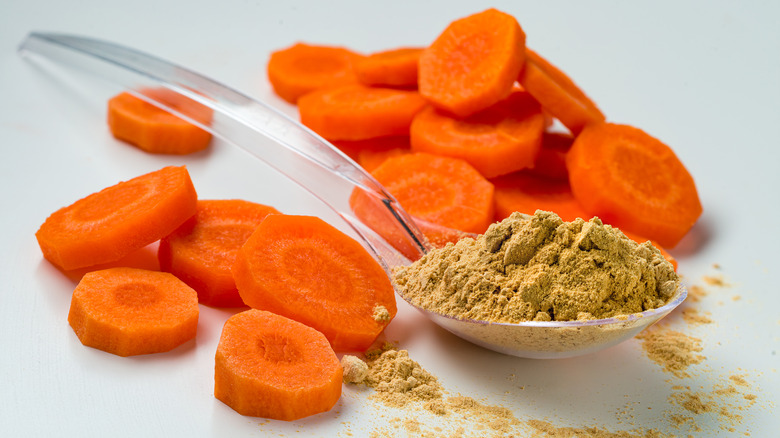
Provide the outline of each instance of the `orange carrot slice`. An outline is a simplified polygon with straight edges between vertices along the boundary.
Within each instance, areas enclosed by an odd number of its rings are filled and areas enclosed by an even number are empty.
[[[419,59],[423,49],[419,48],[404,47],[371,54],[355,62],[355,72],[358,79],[361,83],[371,86],[410,87],[416,87],[418,80],[418,69]]]
[[[237,251],[245,242],[257,226],[270,214],[279,212],[272,207],[241,200],[198,200],[196,214],[173,232],[160,241],[158,256],[161,270],[172,273],[198,292],[198,299],[201,304],[217,307],[237,307],[245,305],[239,295],[231,272]]]
[[[238,252],[233,270],[233,275],[243,301],[251,307],[280,314],[310,326],[323,333],[336,351],[365,351],[397,312],[394,290],[384,270],[358,242],[318,218],[309,216],[269,215],[257,228]],[[386,316],[378,319],[373,316],[379,311]]]
[[[585,210],[602,218],[605,222],[655,241],[664,247],[673,248],[695,223],[703,211],[693,179],[671,148],[643,131],[630,126],[604,123],[586,126],[576,139],[567,157],[567,164],[572,191]]]
[[[484,11],[452,22],[422,54],[419,63],[419,91],[433,106],[460,117],[465,117],[489,107],[508,96],[522,68],[525,56],[525,34],[514,17],[494,9]]]
[[[168,273],[130,268],[113,268],[86,273],[73,292],[68,318],[69,322],[82,344],[120,356],[126,356],[157,353],[168,351],[194,338],[196,334],[199,312],[196,292],[180,280]]]
[[[493,221],[493,185],[488,181],[468,163],[460,159],[423,153],[412,153],[387,159],[372,172],[373,176],[393,195],[409,214],[426,222],[461,231],[473,233],[483,233]]]
[[[117,184],[90,195],[50,215],[35,234],[45,259],[61,269],[70,270],[115,261],[169,234],[195,213],[197,196],[187,169],[183,167],[167,167]]]
[[[150,153],[183,155],[203,150],[210,144],[211,134],[203,129],[149,103],[127,92],[123,92],[108,100],[108,124],[113,136]],[[145,89],[142,93],[165,103],[177,111],[207,126],[211,122],[212,112],[209,108],[170,90],[164,89]]]
[[[568,134],[553,132],[545,132],[542,137],[542,144],[533,166],[530,171],[538,175],[555,179],[568,179],[568,171],[566,167],[566,155],[575,138]]]
[[[531,95],[523,91],[516,91],[506,99],[483,111],[464,119],[454,119],[428,106],[413,119],[410,131],[412,151],[429,153],[464,159],[485,177],[490,178],[533,166],[540,149],[545,122],[540,106]]]
[[[538,210],[552,211],[566,221],[572,221],[578,217],[588,220],[591,216],[579,205],[570,188],[568,181],[541,176],[525,171],[521,171],[496,178],[491,180],[495,187],[495,220],[499,221],[509,217],[514,211],[532,215]]]
[[[294,104],[303,95],[322,88],[341,86],[346,84],[357,83],[357,79],[354,73],[353,64],[363,55],[342,47],[315,45],[298,43],[292,46],[273,52],[267,65],[267,72],[269,80],[276,94],[287,101]]]
[[[386,153],[397,149],[402,150],[410,150],[410,143],[408,135],[403,136],[391,136],[371,138],[366,140],[348,141],[339,141],[341,140],[332,141],[332,144],[351,158],[365,169],[368,170],[363,164],[364,159],[374,163]]]
[[[215,356],[215,397],[242,415],[290,421],[330,410],[340,398],[342,387],[342,368],[338,359],[324,335],[313,328],[273,313],[252,309],[230,316],[224,325]]]
[[[407,136],[413,118],[425,105],[425,101],[417,92],[384,88],[369,87],[362,85],[348,85],[341,87],[324,89],[307,94],[299,99],[298,104],[301,122],[328,140],[361,140],[385,136]]]
[[[518,79],[522,86],[540,102],[543,108],[560,121],[575,135],[581,131],[588,124],[604,122],[605,117],[592,100],[562,71],[530,49],[526,49],[525,65]]]

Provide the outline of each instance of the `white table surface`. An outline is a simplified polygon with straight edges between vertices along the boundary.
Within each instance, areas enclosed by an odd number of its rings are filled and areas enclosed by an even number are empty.
[[[705,209],[700,221],[673,253],[688,285],[702,285],[710,293],[694,306],[710,315],[714,323],[692,327],[673,313],[673,327],[702,340],[706,361],[690,368],[691,378],[677,379],[649,360],[636,339],[586,357],[549,361],[519,359],[480,349],[436,327],[403,302],[385,337],[410,351],[410,356],[439,378],[450,394],[470,395],[487,404],[509,407],[519,420],[544,419],[556,426],[598,426],[614,432],[646,428],[674,435],[777,437],[780,384],[777,349],[780,336],[780,289],[778,285],[780,194],[780,146],[776,129],[780,121],[780,2],[741,2],[537,2],[395,1],[391,2],[179,1],[82,1],[6,0],[0,7],[0,141],[5,152],[0,160],[0,279],[0,437],[79,436],[367,436],[373,432],[415,436],[393,422],[396,417],[430,420],[421,410],[387,411],[363,392],[348,387],[332,412],[289,423],[241,417],[213,397],[213,358],[221,327],[230,312],[202,306],[197,340],[166,354],[124,359],[82,346],[66,322],[73,281],[43,260],[33,234],[49,213],[94,191],[167,164],[187,164],[201,198],[244,197],[293,213],[318,214],[318,208],[277,175],[248,178],[252,170],[224,145],[194,157],[149,157],[112,139],[105,126],[105,90],[63,70],[20,58],[15,48],[29,31],[59,31],[106,39],[173,60],[295,115],[295,109],[272,95],[264,70],[270,52],[298,41],[345,46],[364,52],[431,42],[451,20],[494,6],[517,17],[527,34],[528,44],[570,74],[613,121],[636,125],[669,144],[692,173]],[[708,391],[732,374],[744,375],[756,400],[729,429],[716,413],[693,415],[669,401],[675,384]],[[673,427],[669,416],[677,413],[695,417],[699,431]],[[706,286],[703,276],[721,275],[728,287]],[[481,436],[477,423],[465,422],[465,436]],[[531,433],[520,426],[517,436]]]

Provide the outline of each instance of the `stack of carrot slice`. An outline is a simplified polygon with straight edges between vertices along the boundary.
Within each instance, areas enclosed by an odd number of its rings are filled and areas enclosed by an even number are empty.
[[[453,225],[420,214],[430,206],[449,202],[462,212],[462,223],[483,223],[464,231],[483,232],[487,225],[479,219],[490,213],[492,220],[501,220],[514,211],[532,214],[537,209],[553,210],[566,219],[596,216],[641,240],[647,239],[669,248],[674,247],[697,221],[702,209],[693,179],[670,148],[637,128],[608,122],[603,112],[566,73],[525,45],[526,35],[515,18],[493,8],[453,21],[428,47],[403,47],[351,58],[354,84],[323,85],[297,100],[302,122],[341,149],[379,179],[420,224],[431,223],[445,227]],[[310,70],[337,47],[309,46],[311,52],[303,53],[295,46],[277,51],[267,64],[274,90],[280,90],[279,75],[291,80],[308,77]],[[483,179],[466,190],[487,183],[495,187],[480,194],[493,200],[490,208],[483,203],[459,204],[474,197],[438,195],[460,189],[445,183],[472,173],[463,170],[463,164],[474,169]],[[432,154],[454,163],[444,167],[434,160],[412,168],[406,154]],[[394,147],[380,147],[389,136],[409,138]],[[277,62],[282,53],[288,62]]]

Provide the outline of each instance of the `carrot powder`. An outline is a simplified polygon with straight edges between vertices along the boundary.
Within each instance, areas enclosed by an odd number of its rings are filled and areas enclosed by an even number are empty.
[[[362,85],[348,85],[343,87],[322,89],[302,96],[298,102],[300,122],[328,140],[362,140],[385,136],[407,136],[413,118],[425,105],[425,100],[415,91],[370,87]]]
[[[197,195],[185,166],[177,167],[170,166],[131,179],[101,190],[58,210],[48,217],[35,234],[45,259],[63,270],[71,270],[115,261],[160,239],[169,234],[196,212]]]
[[[523,66],[525,55],[525,35],[515,17],[492,8],[452,22],[420,56],[419,67],[419,91],[429,102],[438,108],[459,117],[465,117],[489,107],[508,96]]]
[[[303,95],[322,88],[334,87],[358,82],[354,73],[353,64],[363,56],[351,50],[341,47],[297,43],[289,47],[273,52],[270,57],[267,67],[268,78],[276,94],[287,101],[294,104]]]
[[[640,129],[625,125],[604,123],[586,126],[577,137],[567,156],[570,184],[575,197],[586,211],[601,218],[606,222],[654,241],[667,248],[673,248],[701,216],[702,208],[693,178],[670,147]]]
[[[330,410],[340,398],[342,387],[342,368],[336,355],[324,335],[311,327],[270,312],[251,309],[231,316],[224,324],[215,356],[215,373],[214,396],[240,414],[286,421],[295,420]]]
[[[261,223],[238,252],[232,272],[241,298],[250,307],[276,313],[306,324],[323,333],[336,351],[365,351],[395,315],[397,311],[394,290],[384,270],[358,242],[317,217],[271,214]],[[376,311],[381,309],[388,317],[377,320],[373,316]]]
[[[509,97],[482,111],[463,119],[454,118],[442,113],[431,107],[427,107],[414,118],[410,130],[411,147],[413,151],[459,158],[466,161],[487,178],[491,178],[533,166],[540,150],[545,123],[540,104],[529,94],[523,91],[515,91]]]
[[[115,96],[108,101],[107,121],[113,136],[150,153],[183,155],[201,151],[209,146],[211,139],[211,133],[130,93],[124,92]],[[204,125],[208,125],[212,117],[211,109],[174,91],[160,88],[140,90],[142,94],[164,103],[178,112]]]
[[[161,270],[172,273],[198,292],[198,299],[201,304],[217,307],[239,307],[244,305],[238,292],[231,271],[238,250],[267,215],[279,212],[272,207],[242,200],[198,200],[196,214],[173,232],[159,241],[158,258]]]
[[[112,268],[88,273],[81,280],[73,292],[68,318],[69,323],[80,340],[85,345],[120,356],[126,356],[166,352],[194,338],[196,334],[199,312],[196,292],[180,280],[168,273],[130,268]]]

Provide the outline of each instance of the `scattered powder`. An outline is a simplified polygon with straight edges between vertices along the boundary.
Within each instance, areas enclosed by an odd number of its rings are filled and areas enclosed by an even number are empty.
[[[688,294],[687,299],[693,302],[698,302],[708,295],[708,292],[701,286],[697,285],[693,285],[688,288]]]
[[[622,232],[594,218],[587,222],[580,219],[565,223],[554,213],[538,211],[532,216],[516,213],[503,221],[490,226],[486,233],[474,239],[466,238],[430,252],[410,266],[398,268],[394,276],[401,293],[419,307],[460,318],[513,323],[528,321],[564,321],[605,318],[636,313],[662,306],[677,292],[679,279],[672,266],[649,242],[638,244],[624,236]]]
[[[376,305],[378,306],[374,307],[372,316],[375,321],[382,323],[388,323],[391,319],[390,313],[387,308],[381,305]]]
[[[669,372],[680,378],[690,377],[686,370],[689,366],[697,364],[703,361],[705,357],[695,353],[702,352],[701,340],[682,333],[657,326],[653,326],[636,336],[642,342],[642,346],[649,358]]]
[[[691,308],[689,307],[682,310],[682,316],[686,323],[693,325],[709,324],[713,322],[712,319],[707,316],[700,313],[696,308]]]
[[[713,411],[716,405],[711,402],[705,402],[702,398],[702,394],[688,391],[684,391],[686,392],[674,393],[670,396],[670,399],[692,413],[697,414]]]
[[[485,405],[470,397],[461,396],[447,397],[447,406],[452,411],[479,424],[485,425],[489,429],[495,432],[504,434],[512,431],[514,426],[520,425],[520,422],[509,409],[499,406],[495,406]]]
[[[723,276],[719,274],[720,275],[707,276],[703,276],[702,279],[705,283],[711,286],[717,286],[722,287],[729,286],[729,284],[725,281]]]
[[[350,355],[344,355],[341,360],[341,365],[343,369],[343,381],[346,383],[361,383],[367,378],[369,369],[367,364],[358,357]]]
[[[748,386],[748,383],[746,379],[745,379],[743,375],[733,375],[729,377],[730,380],[736,384],[742,386]]]
[[[436,377],[426,371],[416,362],[410,359],[406,350],[397,350],[386,345],[382,350],[369,352],[367,356],[368,373],[364,380],[366,385],[375,389],[375,393],[370,396],[383,402],[388,406],[397,407],[403,407],[410,403],[417,401],[429,401],[434,399],[441,398],[443,389]]]
[[[540,420],[530,420],[525,423],[531,427],[538,433],[533,436],[552,438],[658,438],[670,436],[656,430],[628,431],[611,432],[607,430],[596,427],[557,427],[548,422]]]

